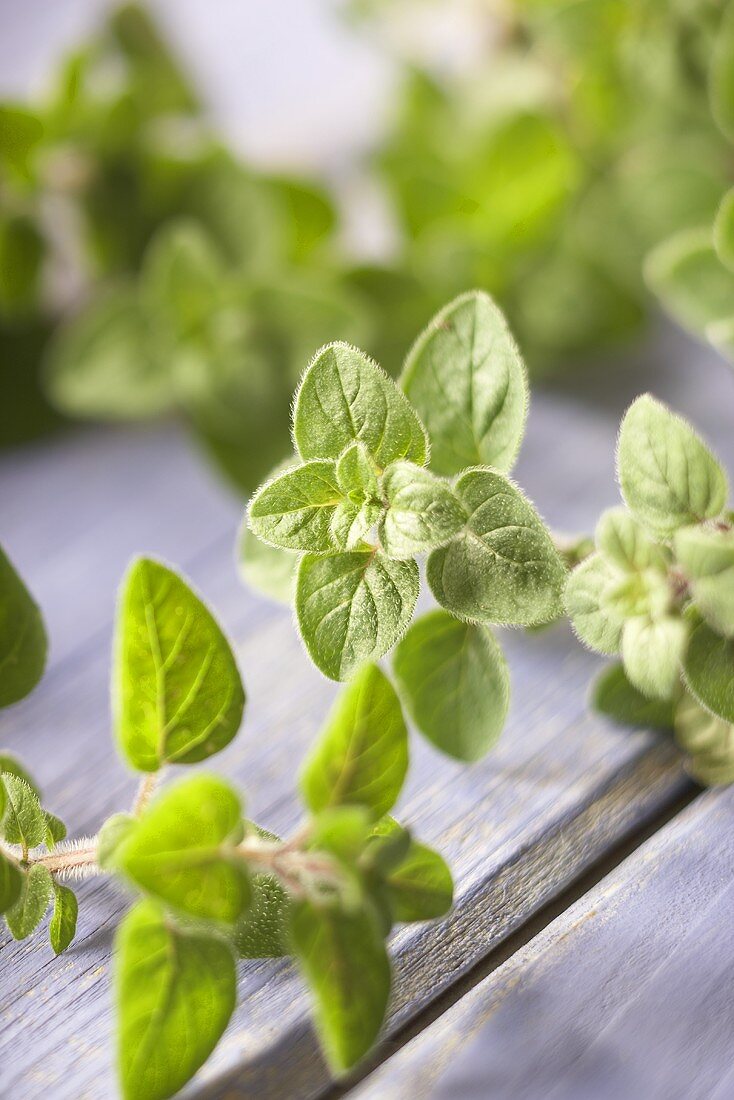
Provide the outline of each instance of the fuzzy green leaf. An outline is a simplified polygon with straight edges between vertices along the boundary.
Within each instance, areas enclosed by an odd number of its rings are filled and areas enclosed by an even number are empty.
[[[408,736],[399,700],[392,685],[378,666],[370,664],[360,669],[338,698],[319,738],[307,757],[302,774],[301,785],[306,803],[314,813],[330,806],[354,804],[368,807],[377,819],[393,806],[403,785],[408,765]]]
[[[15,775],[26,783],[34,792],[40,800],[41,794],[40,789],[22,763],[12,754],[5,752],[0,752],[0,774],[7,773]]]
[[[687,624],[681,619],[671,616],[655,619],[639,616],[628,620],[623,627],[621,653],[625,671],[631,682],[645,695],[655,699],[670,699],[680,678],[681,665],[685,652],[688,634]]]
[[[177,1092],[209,1057],[226,1027],[235,1005],[236,977],[232,950],[216,935],[177,928],[154,901],[142,901],[126,917],[117,931],[115,958],[115,983],[118,1020],[118,1060],[124,1100],[163,1100]]]
[[[225,747],[238,732],[246,698],[231,647],[210,612],[186,583],[174,571],[151,559],[138,559],[130,568],[124,582],[118,609],[114,685],[117,742],[123,755],[134,768],[147,772],[158,770],[165,762],[192,763],[205,759]]]
[[[734,531],[718,529],[698,525],[679,529],[676,533],[673,546],[676,560],[686,575],[696,607],[704,618],[717,633],[730,637],[734,635]]]
[[[368,550],[326,556],[304,555],[299,565],[296,590],[296,613],[300,632],[309,654],[318,668],[331,679],[342,680],[349,678],[362,663],[380,658],[391,648],[404,632],[413,614],[419,591],[419,572],[415,561],[393,561],[378,551]]]
[[[424,428],[406,397],[377,365],[359,350],[348,345],[337,343],[328,345],[319,351],[303,376],[295,401],[293,429],[295,441],[302,458],[337,458],[353,442],[362,441],[381,469],[399,458],[406,458],[423,466],[427,460],[428,444]]]
[[[594,709],[621,725],[627,726],[667,730],[673,729],[674,708],[671,700],[650,699],[636,688],[629,680],[622,664],[615,664],[604,670],[596,679],[592,690],[591,701]]]
[[[45,666],[47,647],[46,635],[40,611],[25,585],[7,557],[0,548],[0,707],[8,706],[22,699],[35,687],[42,675]]]
[[[269,545],[287,550],[321,552],[333,551],[335,547],[330,531],[331,522],[337,505],[342,502],[342,493],[337,483],[335,462],[328,460],[312,460],[279,474],[257,491],[249,506],[248,513],[249,525],[254,534]]]
[[[465,530],[444,547],[434,551],[428,560],[427,575],[432,592],[439,603],[458,617],[498,624],[527,625],[551,620],[559,615],[566,574],[564,566],[540,517],[532,505],[507,478],[493,470],[479,468],[465,472],[456,482],[455,493],[468,514]]]
[[[50,902],[53,890],[53,879],[46,867],[37,863],[32,865],[28,871],[23,873],[20,891],[14,903],[5,913],[5,920],[14,939],[21,940],[31,935],[43,918]]]
[[[337,480],[342,493],[351,503],[360,505],[368,501],[377,499],[379,492],[378,476],[374,461],[363,443],[353,443],[345,449],[339,458],[336,465]]]
[[[574,569],[567,581],[565,595],[566,610],[574,629],[581,641],[595,651],[607,655],[615,655],[620,651],[623,620],[614,607],[606,604],[604,600],[605,591],[619,576],[599,554],[592,554]]]
[[[722,264],[714,248],[711,224],[699,229],[684,229],[657,246],[648,256],[645,266],[646,279],[654,293],[660,298],[663,304],[680,323],[694,332],[702,332],[708,325],[731,315],[734,296],[734,274]]]
[[[71,889],[58,883],[54,883],[54,908],[49,927],[49,933],[51,945],[56,955],[60,954],[71,944],[76,932],[78,909],[77,897]]]
[[[55,815],[45,810],[46,827],[45,832],[45,842],[48,849],[50,850],[60,841],[66,837],[67,831],[66,825]]]
[[[482,758],[497,741],[503,728],[509,703],[509,675],[502,651],[490,631],[484,626],[461,622],[443,610],[435,610],[416,620],[396,648],[393,665],[399,689],[411,718],[417,727],[434,745],[454,758],[470,762]]]
[[[23,883],[24,874],[13,860],[0,852],[0,913],[4,913],[14,905],[20,893]]]
[[[115,866],[126,874],[136,885],[177,910],[188,915],[233,924],[249,903],[250,891],[246,868],[233,849],[243,836],[240,800],[234,791],[223,781],[213,776],[199,774],[185,779],[158,795],[135,825],[120,842],[112,858]]]
[[[596,545],[601,557],[613,567],[627,571],[635,571],[653,568],[665,568],[666,560],[664,550],[655,543],[645,530],[624,507],[610,508],[603,513],[597,525],[595,536]]]
[[[375,914],[369,909],[347,913],[328,907],[319,907],[307,902],[300,902],[293,908],[292,937],[297,960],[314,997],[316,1024],[328,1063],[334,1073],[341,1074],[357,1063],[372,1047],[382,1026],[391,987],[390,965]]]
[[[512,468],[523,437],[528,403],[528,386],[523,360],[501,312],[488,295],[480,291],[473,291],[459,297],[440,311],[414,345],[407,358],[402,380],[403,388],[425,423],[431,440],[431,462],[436,471],[445,475],[457,474],[468,466],[490,465],[504,472]]]
[[[388,505],[378,529],[381,544],[386,554],[392,558],[405,560],[443,545],[461,530],[467,519],[466,512],[447,482],[423,468],[406,461],[399,461],[390,465],[385,472],[382,483],[383,491]]]
[[[296,571],[298,563],[297,557],[293,553],[276,548],[263,542],[252,533],[245,519],[240,529],[237,561],[240,575],[246,584],[262,595],[281,603],[291,606],[294,596]]]
[[[645,526],[662,536],[670,536],[677,528],[719,516],[726,504],[728,489],[726,475],[713,455],[687,422],[649,395],[643,395],[634,402],[623,419],[618,443],[618,472],[623,495],[630,509]]]
[[[384,509],[382,505],[366,502],[360,506],[349,504],[339,504],[334,511],[331,526],[331,533],[334,544],[341,550],[350,551],[359,549],[363,542],[369,535],[370,530],[377,522],[383,513]]]
[[[734,639],[726,639],[715,633],[704,621],[692,616],[692,627],[684,663],[684,678],[689,689],[702,706],[728,723],[734,725]]]
[[[15,775],[6,773],[2,778],[6,794],[5,814],[2,823],[2,829],[5,839],[11,843],[20,844],[27,849],[32,849],[46,842],[47,828],[47,820],[37,795],[27,783]]]

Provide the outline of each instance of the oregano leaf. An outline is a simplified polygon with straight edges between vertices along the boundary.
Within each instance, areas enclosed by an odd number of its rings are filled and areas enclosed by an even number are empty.
[[[299,902],[294,906],[292,918],[292,937],[295,954],[314,999],[317,1028],[331,1072],[341,1074],[356,1064],[369,1050],[378,1036],[385,1014],[391,986],[390,965],[376,915],[368,908],[344,913],[335,907],[318,906],[309,902]]]
[[[209,610],[181,577],[161,563],[145,558],[133,562],[124,581],[118,609],[114,677],[115,720],[117,740],[122,754],[133,767],[142,771],[155,771],[165,763],[193,763],[205,759],[225,747],[235,735],[241,723],[245,694],[231,647]]]
[[[47,820],[37,795],[27,783],[15,775],[6,772],[2,778],[6,794],[5,814],[2,823],[3,835],[8,842],[22,845],[26,849],[32,849],[44,843],[46,839]]]
[[[382,488],[388,505],[377,529],[382,547],[388,557],[405,560],[443,545],[461,530],[467,518],[466,512],[447,482],[415,464],[402,460],[391,464],[383,475]]]
[[[424,427],[406,397],[383,371],[361,351],[344,343],[333,343],[319,350],[304,375],[295,398],[293,426],[294,440],[303,459],[322,458],[338,459],[342,452],[355,441],[362,442],[381,468],[400,458],[406,458],[422,466],[427,461],[428,443]]]
[[[437,609],[416,620],[396,648],[393,660],[393,666],[399,690],[411,718],[419,730],[438,748],[457,759],[469,762],[482,758],[497,741],[504,725],[509,703],[509,674],[503,654],[493,635],[484,625],[461,622],[445,611]]]
[[[592,649],[605,655],[616,655],[620,650],[622,628],[625,622],[613,606],[604,603],[604,594],[609,585],[613,584],[617,575],[610,565],[598,553],[591,555],[578,565],[568,577],[565,593],[565,607],[574,629],[580,640]]]
[[[709,72],[709,95],[713,117],[721,130],[730,140],[734,142],[734,14],[731,9],[725,6],[714,40]]]
[[[14,905],[20,893],[23,883],[23,873],[15,861],[0,851],[0,913],[4,913]]]
[[[523,437],[528,403],[528,387],[524,363],[502,313],[486,293],[472,291],[462,295],[441,310],[418,338],[408,355],[401,381],[403,388],[426,425],[431,442],[431,462],[434,469],[443,475],[454,475],[469,466],[490,465],[503,472],[512,468]]]
[[[674,716],[674,706],[672,700],[651,699],[636,688],[629,680],[622,664],[618,663],[604,669],[594,682],[591,695],[591,703],[595,710],[621,725],[635,727],[669,730],[673,728]]]
[[[453,903],[453,882],[450,869],[441,856],[431,848],[411,839],[406,853],[396,866],[391,868],[385,878],[393,919],[398,922],[411,922],[437,919],[448,913]],[[390,819],[384,819],[375,827],[375,834],[389,836],[399,827]]]
[[[670,536],[679,527],[719,516],[726,505],[728,490],[726,475],[713,455],[687,422],[649,395],[643,395],[632,404],[622,422],[618,445],[618,470],[622,493],[629,508],[644,525],[660,536]]]
[[[246,517],[241,526],[238,539],[237,562],[240,575],[246,584],[263,596],[286,605],[291,605],[293,601],[298,560],[292,552],[279,549],[263,542],[250,531]]]
[[[377,819],[393,806],[401,790],[408,767],[408,735],[399,700],[392,685],[377,665],[367,664],[360,669],[339,695],[320,735],[306,759],[301,778],[301,786],[306,804],[314,813],[332,806],[354,804],[367,807]]]
[[[0,707],[8,706],[22,699],[36,686],[44,671],[47,649],[46,633],[40,611],[33,598],[8,558],[0,547]]]
[[[349,445],[340,456],[336,465],[337,480],[342,493],[351,503],[360,505],[371,500],[376,500],[379,492],[378,473],[374,461],[364,443],[356,442]]]
[[[654,541],[646,531],[624,507],[616,507],[605,511],[598,522],[595,534],[595,540],[598,551],[602,558],[612,566],[625,571],[638,571],[653,568],[665,569],[667,563],[662,547]]]
[[[676,560],[685,573],[696,608],[715,631],[728,637],[734,636],[734,529],[719,530],[702,525],[680,528],[675,534],[673,546]]]
[[[54,886],[54,908],[49,927],[49,933],[51,945],[56,955],[62,953],[72,942],[76,932],[78,909],[77,897],[71,889],[55,881]]]
[[[298,568],[295,605],[299,629],[305,645],[316,666],[328,677],[335,680],[348,679],[360,665],[369,660],[376,660],[387,652],[403,634],[413,614],[419,591],[419,572],[416,562],[391,560],[378,550],[364,550],[325,556],[305,554]]]
[[[734,273],[722,264],[714,247],[712,228],[709,224],[695,229],[685,228],[656,246],[646,259],[644,270],[647,282],[669,312],[683,325],[694,332],[703,332],[706,327],[731,315],[734,292]]]
[[[215,776],[198,774],[182,780],[159,794],[118,844],[112,858],[113,865],[124,873],[139,887],[175,909],[190,916],[233,924],[250,902],[250,889],[246,867],[234,849],[242,837],[242,812],[239,798],[229,785]]]
[[[147,900],[138,903],[120,924],[115,941],[115,986],[118,1021],[118,1059],[122,1092],[124,1100],[163,1100],[177,1092],[206,1061],[221,1037],[234,1008],[236,978],[233,954],[227,943],[214,934],[178,928],[155,902]]]
[[[343,551],[351,551],[359,548],[384,511],[383,506],[368,501],[359,506],[348,503],[339,504],[334,511],[331,524],[331,534],[334,545]]]
[[[706,787],[734,783],[734,726],[713,715],[701,706],[690,695],[684,694],[675,711],[675,740],[689,756],[686,766],[689,773]]]
[[[682,619],[671,615],[655,619],[640,616],[629,619],[623,627],[621,651],[625,672],[634,686],[647,696],[657,699],[670,699],[679,680],[688,637],[687,623]]]
[[[461,475],[455,486],[455,493],[468,514],[464,530],[445,546],[432,552],[427,565],[428,582],[437,602],[458,617],[498,624],[529,625],[553,619],[559,615],[566,573],[563,563],[540,517],[533,506],[507,478],[491,469],[476,468]]]
[[[50,851],[58,842],[66,837],[67,833],[66,825],[55,815],[45,810],[46,829],[45,830],[45,844]]]
[[[117,850],[120,845],[131,833],[136,828],[137,820],[131,813],[119,812],[106,819],[98,833],[96,858],[99,865],[103,870],[110,870],[114,868]]]
[[[28,771],[24,766],[13,754],[5,752],[0,752],[0,774],[7,773],[15,775],[26,783],[40,800],[41,793],[39,788]]]
[[[248,513],[249,524],[253,533],[264,542],[278,548],[299,551],[324,552],[333,551],[334,545],[330,530],[335,508],[344,500],[337,481],[335,463],[331,460],[318,459],[308,461],[279,474],[260,488],[250,502]]]
[[[14,939],[21,940],[31,935],[44,917],[53,892],[53,878],[44,864],[36,863],[22,873],[22,880],[19,893],[14,903],[5,913],[5,920]]]
[[[734,640],[722,637],[713,631],[706,622],[694,615],[691,619],[691,630],[684,662],[684,676],[687,687],[702,706],[729,724],[734,725]]]
[[[734,271],[734,188],[731,188],[724,196],[718,210],[714,224],[714,245],[719,259],[730,271]]]

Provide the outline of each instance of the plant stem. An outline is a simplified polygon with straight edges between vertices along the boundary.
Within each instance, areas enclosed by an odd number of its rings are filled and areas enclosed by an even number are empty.
[[[147,807],[160,781],[161,776],[161,772],[153,772],[145,775],[140,782],[132,807],[132,812],[134,816],[140,816]]]

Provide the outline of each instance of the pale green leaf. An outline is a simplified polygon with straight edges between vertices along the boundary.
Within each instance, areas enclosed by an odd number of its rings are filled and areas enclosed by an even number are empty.
[[[346,448],[339,458],[336,465],[337,480],[342,493],[352,504],[362,504],[368,501],[376,501],[379,494],[378,473],[373,459],[363,443],[353,443]]]
[[[653,540],[645,530],[624,507],[610,508],[602,514],[596,528],[595,537],[596,546],[602,558],[612,566],[627,571],[645,570],[651,568],[665,568],[667,564],[664,549]]]
[[[618,471],[622,492],[630,509],[643,524],[661,536],[669,536],[679,527],[719,516],[725,506],[728,493],[727,477],[714,456],[687,422],[649,395],[643,395],[633,403],[622,421],[617,454]]]
[[[734,726],[711,714],[697,703],[690,695],[685,694],[679,702],[675,716],[675,737],[677,742],[689,755],[687,769],[693,777],[708,787],[734,783]]]
[[[237,562],[240,575],[246,584],[262,595],[289,606],[293,601],[298,560],[292,552],[279,549],[263,542],[252,533],[245,518],[239,531]]]
[[[318,352],[304,375],[296,396],[293,429],[295,441],[302,458],[337,458],[352,442],[362,441],[381,469],[401,457],[423,465],[427,461],[428,443],[424,428],[406,397],[380,368],[362,352],[346,344],[329,344]]]
[[[306,804],[314,812],[333,806],[356,804],[368,808],[377,819],[393,806],[403,785],[408,765],[408,735],[399,700],[392,685],[377,665],[369,664],[361,668],[339,696],[317,741],[309,753],[302,772],[301,784]]]
[[[488,295],[480,291],[472,291],[461,296],[440,311],[414,345],[407,358],[402,379],[403,388],[426,425],[431,442],[431,464],[440,474],[453,475],[470,466],[487,464],[503,471],[511,470],[518,452],[524,432],[528,401],[528,385],[523,360],[501,312]]]
[[[655,699],[670,699],[680,679],[682,661],[684,657],[688,634],[687,624],[680,618],[667,616],[655,620],[639,617],[629,619],[623,627],[621,651],[624,669],[632,684],[645,695]]]
[[[370,909],[347,913],[334,908],[302,902],[293,907],[292,936],[297,960],[314,997],[317,1029],[329,1065],[333,1073],[343,1073],[358,1062],[370,1049],[378,1036],[386,1011],[391,985],[390,966],[376,916]]]
[[[217,777],[201,774],[186,778],[157,796],[138,821],[121,839],[112,857],[113,865],[124,873],[139,887],[179,911],[188,915],[233,924],[242,913],[251,897],[245,864],[235,849],[242,836],[241,802],[231,787]]]
[[[178,929],[155,902],[143,900],[126,917],[117,931],[115,946],[115,987],[118,1021],[118,1063],[124,1100],[165,1100],[184,1086],[210,1055],[226,1027],[235,1005],[236,975],[231,948],[214,934]]]
[[[335,548],[330,529],[336,506],[344,500],[337,482],[335,462],[319,459],[309,461],[277,475],[258,490],[249,505],[248,514],[250,528],[257,537],[271,546],[297,551],[327,552]]]
[[[710,225],[697,229],[684,229],[657,246],[648,256],[645,265],[645,274],[648,284],[672,315],[684,326],[695,332],[703,332],[708,325],[731,315],[734,298],[734,273],[723,265],[714,248],[712,229]]]
[[[175,221],[165,225],[157,232],[146,252],[141,278],[141,293],[158,320],[167,325],[180,341],[196,337],[220,302],[224,269],[222,261],[212,241],[199,223],[192,221]]]
[[[39,863],[31,865],[29,870],[23,873],[20,891],[14,903],[5,913],[5,920],[14,939],[21,940],[31,935],[43,918],[50,902],[53,890],[53,879],[47,868]]]
[[[403,634],[413,614],[419,591],[419,572],[415,561],[393,561],[378,551],[369,550],[322,557],[308,554],[303,557],[298,570],[296,594],[296,612],[300,633],[313,662],[328,677],[338,680],[348,679],[364,661],[380,659]]]
[[[529,625],[554,619],[559,614],[566,573],[564,566],[540,517],[533,506],[507,478],[493,470],[478,468],[465,472],[456,482],[455,493],[468,515],[464,531],[444,547],[434,551],[428,560],[427,575],[432,592],[439,603],[458,617],[500,624]]]
[[[505,722],[509,701],[509,674],[502,651],[490,631],[482,625],[461,622],[443,610],[435,610],[416,620],[395,650],[393,665],[400,692],[412,720],[420,731],[439,749],[460,760],[475,761],[484,756],[498,740]]]
[[[620,575],[598,554],[592,554],[576,567],[568,577],[565,594],[565,607],[574,629],[581,641],[595,651],[608,655],[616,655],[620,650],[623,620],[613,607],[605,604],[604,595],[608,587],[614,583]]]
[[[704,618],[717,633],[730,637],[734,635],[734,530],[730,529],[720,530],[713,526],[698,525],[679,529],[675,535],[673,546],[676,560],[685,573],[694,603]]]
[[[351,551],[359,548],[383,513],[384,509],[382,505],[366,502],[360,506],[349,504],[339,504],[334,511],[331,524],[331,535],[334,543],[340,550]]]
[[[692,616],[692,627],[685,658],[684,673],[686,685],[701,705],[726,722],[734,725],[734,639],[726,639],[717,634],[704,621]]]
[[[604,670],[595,680],[591,695],[591,702],[594,709],[621,725],[666,730],[672,729],[674,710],[672,701],[651,699],[638,690],[629,680],[622,664],[614,664]]]
[[[98,833],[97,842],[96,861],[103,870],[110,870],[114,868],[117,850],[123,840],[127,838],[135,828],[137,820],[131,813],[121,812],[113,815],[104,822]]]
[[[158,562],[142,558],[132,564],[123,583],[117,616],[114,691],[117,742],[129,764],[141,771],[155,771],[166,762],[192,763],[205,759],[226,746],[236,734],[241,722],[245,697],[236,663],[230,645],[210,612],[194,592],[175,572]]]
[[[407,559],[443,545],[463,528],[467,518],[465,509],[454,494],[449,483],[425,469],[407,461],[398,461],[389,466],[383,476],[382,487],[388,506],[379,525],[378,531],[382,548],[390,558]]]
[[[43,621],[39,609],[25,585],[9,560],[0,547],[0,707],[7,706],[23,698],[35,687],[42,675],[46,662],[47,642]]]
[[[49,933],[51,945],[56,955],[62,953],[71,943],[76,932],[78,909],[77,897],[71,889],[58,883],[54,883],[54,908],[49,927]]]

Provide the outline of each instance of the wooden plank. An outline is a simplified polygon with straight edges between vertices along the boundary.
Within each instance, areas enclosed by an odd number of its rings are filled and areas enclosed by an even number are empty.
[[[212,766],[237,778],[247,790],[249,813],[282,832],[294,826],[293,775],[335,692],[307,663],[287,613],[271,607],[239,588],[230,546],[240,511],[206,483],[173,430],[159,438],[141,433],[85,436],[49,476],[53,522],[25,515],[43,506],[45,464],[29,456],[16,484],[14,471],[0,471],[4,506],[9,491],[15,520],[8,543],[22,571],[31,554],[30,583],[52,606],[52,633],[63,632],[61,654],[36,694],[0,718],[0,743],[23,753],[47,789],[49,805],[81,832],[95,830],[106,814],[124,805],[135,784],[116,761],[109,734],[108,663],[113,586],[133,550],[158,551],[184,568],[216,609],[236,643],[250,695],[243,734]],[[471,769],[448,763],[417,738],[401,816],[453,861],[458,882],[456,911],[446,923],[401,932],[395,939],[396,991],[391,1027],[399,1027],[618,841],[679,794],[684,784],[676,754],[650,734],[624,734],[586,713],[586,687],[598,664],[562,630],[533,636],[504,632],[516,691],[507,732],[492,757]],[[113,926],[127,901],[113,885],[97,881],[81,889],[80,939],[69,955],[56,964],[40,936],[20,945],[0,939],[1,1002],[0,1093],[32,1098],[50,1090],[55,1099],[113,1096],[109,954]],[[327,1081],[307,1020],[306,999],[290,964],[248,963],[241,966],[240,1006],[220,1050],[188,1094],[310,1096]],[[519,477],[551,522],[566,528],[587,527],[604,504],[614,500],[613,447],[619,413],[639,379],[625,378],[608,411],[550,394],[535,402]],[[734,459],[734,441],[720,411],[734,394],[734,378],[713,371],[712,423],[728,462]],[[681,372],[684,394],[701,388],[696,379]],[[56,544],[65,566],[54,560]],[[22,1009],[34,1003],[32,1019]]]
[[[417,1095],[437,1100],[491,1096],[497,1100],[617,1100],[621,1097],[644,1097],[648,1100],[723,1100],[734,1095],[734,1002],[731,989],[734,955],[734,788],[702,795],[544,931],[502,965],[353,1092],[361,1100],[399,1100]]]

